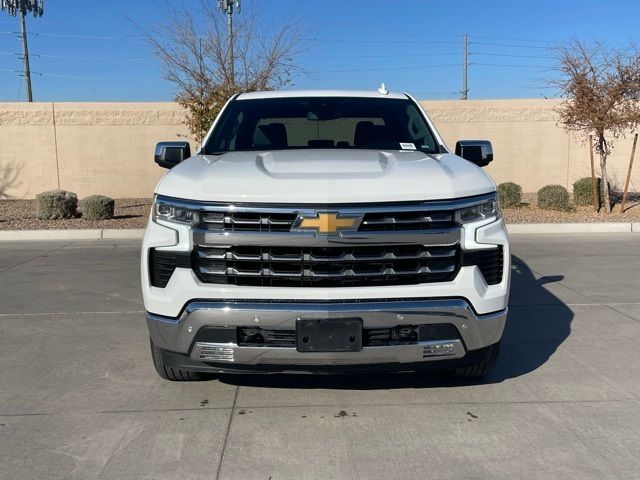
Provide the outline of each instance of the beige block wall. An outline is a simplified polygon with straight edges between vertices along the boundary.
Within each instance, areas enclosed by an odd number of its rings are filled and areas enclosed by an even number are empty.
[[[497,183],[513,181],[521,185],[525,192],[534,192],[548,184],[560,184],[571,190],[574,181],[590,175],[590,160],[586,139],[566,132],[557,125],[557,118],[554,110],[561,101],[553,99],[518,99],[512,100],[425,101],[421,102],[450,148],[454,148],[457,139],[486,139],[492,142],[494,150],[494,161],[486,169]],[[614,141],[614,150],[608,162],[612,186],[623,187],[632,146],[633,136],[629,134]],[[636,164],[630,184],[630,191],[637,191],[640,187],[640,160]],[[595,157],[596,174],[599,175],[599,159]]]
[[[81,197],[93,194],[102,194],[114,197],[148,197],[152,195],[154,186],[165,172],[153,162],[154,146],[160,140],[186,139],[187,130],[183,124],[183,112],[176,103],[10,103],[0,104],[0,165],[18,165],[21,170],[18,182],[8,193],[15,198],[31,198],[40,192],[60,187],[75,192]]]
[[[154,164],[152,157],[155,144],[163,140],[185,139],[187,132],[182,122],[184,113],[175,103],[0,103],[0,166],[13,166],[20,169],[19,181],[7,192],[15,198],[31,198],[40,192],[58,187],[76,192],[80,197],[98,193],[115,197],[147,197],[152,195],[154,186],[165,171]],[[570,189],[576,179],[590,174],[588,150],[586,145],[557,126],[553,110],[558,100],[531,99],[515,100],[422,101],[450,148],[454,148],[456,140],[475,138],[492,140],[496,159],[487,169],[497,182],[514,181],[521,184],[525,192],[533,192],[547,184],[558,183]],[[616,141],[609,165],[613,184],[621,188],[626,174],[632,139],[629,135]],[[637,161],[631,184],[631,191],[640,190],[640,161]]]

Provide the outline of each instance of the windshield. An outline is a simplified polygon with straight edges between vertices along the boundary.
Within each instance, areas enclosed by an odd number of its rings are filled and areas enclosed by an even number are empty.
[[[320,148],[393,150],[417,150],[427,153],[439,153],[439,147],[432,132],[414,102],[408,99],[392,99],[333,97],[305,97],[301,98],[288,98],[237,100],[232,102],[224,112],[204,148],[204,154],[211,154],[230,151],[248,151]]]

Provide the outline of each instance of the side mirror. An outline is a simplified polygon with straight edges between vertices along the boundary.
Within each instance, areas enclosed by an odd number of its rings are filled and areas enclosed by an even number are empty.
[[[488,165],[493,159],[493,151],[491,143],[485,140],[459,140],[456,144],[455,151],[455,155],[459,156],[481,167]]]
[[[191,156],[190,145],[188,142],[178,141],[172,141],[168,142],[161,142],[156,145],[154,160],[159,166],[169,169]]]

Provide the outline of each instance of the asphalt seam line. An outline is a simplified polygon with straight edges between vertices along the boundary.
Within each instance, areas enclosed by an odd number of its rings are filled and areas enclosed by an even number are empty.
[[[555,405],[578,404],[599,404],[632,403],[639,403],[640,399],[631,397],[622,399],[584,400],[531,400],[494,402],[422,402],[400,403],[358,403],[354,404],[342,403],[338,404],[278,405],[267,405],[261,406],[249,405],[238,407],[234,404],[233,409],[252,410],[265,410],[285,408],[294,408],[298,409],[309,408],[377,407],[429,406],[492,406],[515,405]],[[153,413],[185,412],[230,410],[229,406],[208,406],[206,407],[174,408],[170,409],[128,410],[113,410],[85,412],[43,412],[21,413],[0,413],[0,418],[20,417],[55,416],[107,415],[112,414]],[[227,425],[227,432],[230,432],[230,425]],[[422,387],[426,389],[434,387]]]
[[[49,254],[62,249],[70,245],[73,242],[69,242],[57,247],[38,254],[28,259],[0,269],[0,273],[3,273],[12,269],[26,264],[32,261]]]
[[[220,477],[222,467],[226,450],[228,439],[231,429],[235,408],[237,401],[240,386],[236,384],[236,387],[232,404],[229,415],[229,420],[225,431],[221,454],[220,455],[220,459],[217,467],[215,479],[218,480]]]

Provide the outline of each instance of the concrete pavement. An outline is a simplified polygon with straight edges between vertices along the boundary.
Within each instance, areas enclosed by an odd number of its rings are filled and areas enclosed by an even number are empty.
[[[279,376],[229,376],[198,383],[169,383],[156,376],[150,360],[138,279],[138,240],[2,243],[0,250],[0,478],[15,479],[269,479],[387,479],[391,478],[490,479],[636,479],[640,470],[640,295],[640,242],[634,234],[595,234],[591,235],[512,235],[514,262],[511,313],[497,370],[487,381],[462,384],[439,375]]]

